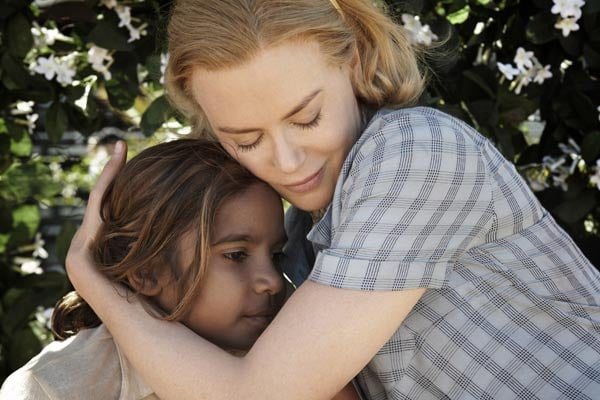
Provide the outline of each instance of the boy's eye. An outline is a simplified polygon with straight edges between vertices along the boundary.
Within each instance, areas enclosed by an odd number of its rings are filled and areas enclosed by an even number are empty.
[[[235,262],[242,262],[245,258],[246,260],[247,255],[248,254],[243,251],[236,251],[234,252],[224,253],[224,257]]]

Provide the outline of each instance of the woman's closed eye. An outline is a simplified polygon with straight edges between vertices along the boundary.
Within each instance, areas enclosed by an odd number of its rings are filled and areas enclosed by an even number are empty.
[[[260,143],[262,140],[263,135],[261,135],[253,142],[249,144],[242,144],[238,143],[237,146],[238,149],[243,152],[254,150]]]
[[[320,121],[322,117],[322,114],[320,110],[315,117],[310,121],[305,123],[294,122],[292,125],[307,130],[312,129],[318,126]]]

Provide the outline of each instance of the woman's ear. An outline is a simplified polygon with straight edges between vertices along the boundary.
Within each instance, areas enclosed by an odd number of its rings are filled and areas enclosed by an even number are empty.
[[[350,67],[352,71],[352,72],[355,76],[359,76],[362,75],[362,65],[359,52],[357,47],[355,47],[352,58],[350,60]]]
[[[128,275],[128,280],[131,286],[141,294],[148,297],[154,297],[159,295],[171,282],[172,277],[170,272],[167,268],[157,271],[153,268],[148,266],[129,274]]]
[[[348,63],[350,79],[352,83],[353,89],[356,95],[359,92],[357,87],[361,87],[359,83],[363,81],[363,74],[362,65],[359,52],[357,47],[355,47],[352,58],[350,60],[349,65]]]

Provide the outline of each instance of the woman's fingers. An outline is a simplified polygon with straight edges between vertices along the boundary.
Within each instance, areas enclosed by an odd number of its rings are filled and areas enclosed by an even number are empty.
[[[115,146],[114,152],[111,158],[103,169],[94,186],[90,194],[86,208],[83,221],[80,230],[86,231],[92,235],[96,233],[102,222],[100,216],[100,209],[102,198],[108,186],[115,178],[123,166],[126,160],[126,145],[124,141],[118,141]]]
[[[122,141],[118,141],[115,146],[114,153],[104,168],[92,190],[89,197],[82,223],[72,239],[66,258],[65,266],[72,282],[76,288],[79,275],[81,274],[85,275],[86,267],[93,268],[91,255],[89,253],[89,246],[97,233],[102,223],[100,215],[100,210],[102,198],[108,186],[115,178],[126,161],[126,144]]]

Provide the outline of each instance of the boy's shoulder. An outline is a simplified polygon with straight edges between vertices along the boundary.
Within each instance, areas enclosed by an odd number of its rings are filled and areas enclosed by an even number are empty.
[[[144,384],[139,384],[139,379],[120,352],[108,330],[102,325],[96,328],[83,330],[76,335],[65,340],[52,342],[26,364],[7,378],[0,392],[0,400],[37,399],[87,399],[97,397],[100,392],[104,398],[132,398],[123,396],[123,391],[139,391],[148,396],[152,391]]]

